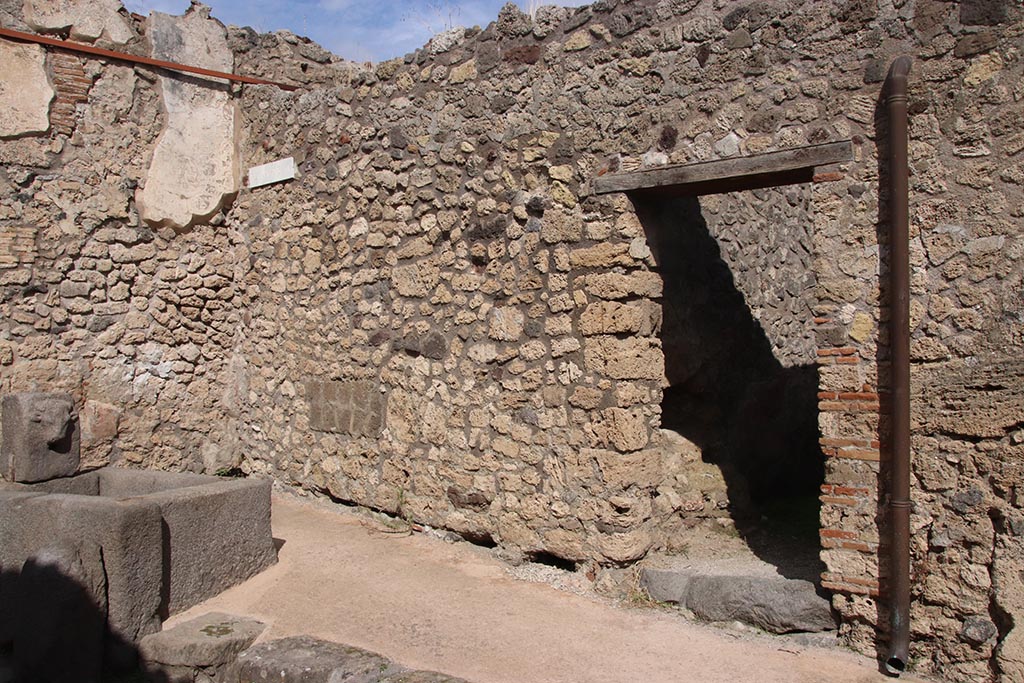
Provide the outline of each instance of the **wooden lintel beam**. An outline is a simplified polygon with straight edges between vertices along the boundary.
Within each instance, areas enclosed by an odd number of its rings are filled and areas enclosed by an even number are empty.
[[[272,85],[286,91],[294,91],[298,88],[295,86],[258,78],[214,70],[105,49],[94,46],[0,27],[0,37],[24,42],[28,42],[108,59],[195,74],[203,76],[257,85]]]
[[[689,164],[657,167],[633,172],[595,178],[593,185],[595,194],[642,191],[679,195],[699,195],[789,184],[811,181],[816,167],[853,160],[852,141],[845,141],[806,146],[762,154]]]

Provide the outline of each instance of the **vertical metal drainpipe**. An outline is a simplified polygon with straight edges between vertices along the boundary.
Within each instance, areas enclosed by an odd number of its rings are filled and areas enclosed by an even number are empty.
[[[905,670],[908,661],[910,592],[910,436],[909,223],[909,192],[907,82],[912,60],[904,55],[894,60],[889,73],[889,89],[887,99],[889,138],[889,201],[891,224],[889,239],[890,267],[890,345],[891,427],[892,447],[890,467],[889,498],[891,536],[888,585],[891,615],[890,648],[884,667],[889,674],[897,676]]]

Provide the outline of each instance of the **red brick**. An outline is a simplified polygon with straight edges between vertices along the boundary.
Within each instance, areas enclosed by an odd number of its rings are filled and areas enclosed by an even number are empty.
[[[861,541],[856,541],[844,540],[839,545],[840,548],[845,549],[868,553],[874,552],[877,550],[877,546]]]
[[[854,532],[837,529],[820,529],[820,535],[822,538],[853,539],[858,535]]]
[[[874,401],[878,401],[879,397],[877,393],[865,392],[845,392],[839,394],[839,398],[843,400],[855,400]]]
[[[842,496],[868,496],[871,492],[869,489],[860,487],[852,487],[835,485],[832,488],[835,494]]]
[[[844,174],[840,172],[827,172],[823,173],[819,173],[814,175],[812,179],[814,183],[831,182],[841,180],[844,176]]]

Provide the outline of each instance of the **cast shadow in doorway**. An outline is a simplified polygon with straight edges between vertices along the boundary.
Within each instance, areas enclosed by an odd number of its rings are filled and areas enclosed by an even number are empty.
[[[812,363],[785,368],[774,356],[771,343],[750,310],[704,218],[698,197],[632,197],[664,284],[661,338],[668,384],[662,402],[662,427],[675,431],[701,448],[703,460],[719,465],[726,481],[731,513],[744,540],[758,557],[776,566],[783,576],[819,581],[822,566],[818,557],[819,495],[824,476],[824,459],[818,442],[817,367]]]

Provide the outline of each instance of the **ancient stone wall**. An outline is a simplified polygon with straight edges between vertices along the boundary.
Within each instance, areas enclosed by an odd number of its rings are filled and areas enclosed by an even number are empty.
[[[1015,2],[725,2],[714,0],[603,0],[585,9],[542,8],[533,20],[509,7],[487,28],[447,32],[407,58],[365,66],[344,62],[296,36],[220,28],[197,9],[183,21],[94,12],[106,25],[82,27],[77,38],[201,64],[200,52],[230,49],[236,71],[301,85],[293,94],[268,86],[228,86],[50,52],[18,56],[44,70],[27,101],[0,100],[27,115],[0,133],[0,391],[67,389],[81,405],[83,459],[212,472],[236,466],[523,552],[605,563],[631,562],[658,546],[673,547],[686,516],[722,509],[715,493],[689,489],[664,431],[674,389],[695,387],[672,416],[713,436],[683,435],[745,456],[735,461],[765,489],[823,475],[822,558],[847,642],[869,653],[884,635],[885,427],[887,289],[884,119],[878,105],[886,68],[897,54],[914,56],[910,98],[915,422],[913,660],[958,681],[1019,677],[1024,661],[1021,626],[1021,382],[1015,358],[1021,348],[1021,8]],[[658,203],[593,195],[590,183],[602,174],[852,138],[856,158],[800,186]],[[243,187],[244,169],[288,157],[296,159],[297,179],[256,189]],[[207,88],[221,100],[210,116],[188,116]],[[2,2],[4,25],[27,28],[19,6]],[[166,53],[168,30],[203,50]],[[33,17],[37,30],[66,31],[68,19]],[[784,459],[793,439],[807,457]],[[717,398],[700,406],[701,387]],[[37,119],[49,107],[48,131]]]

